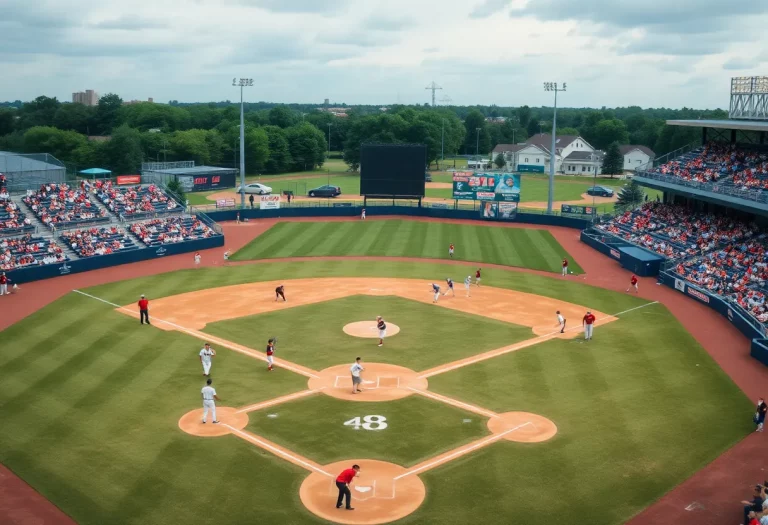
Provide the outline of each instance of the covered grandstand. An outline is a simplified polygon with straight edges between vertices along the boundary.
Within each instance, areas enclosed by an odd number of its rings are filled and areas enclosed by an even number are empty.
[[[60,183],[65,181],[66,175],[66,169],[63,163],[50,154],[43,153],[37,154],[23,154],[4,151],[0,151],[0,172],[6,177],[6,186],[9,192],[13,193],[22,192],[28,189],[34,189],[46,182]]]

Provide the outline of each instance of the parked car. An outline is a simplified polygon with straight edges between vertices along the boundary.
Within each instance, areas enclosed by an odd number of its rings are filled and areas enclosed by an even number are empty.
[[[590,187],[587,191],[588,196],[589,195],[603,197],[614,197],[614,190],[610,188],[601,186]]]
[[[272,193],[272,188],[263,184],[259,183],[251,183],[244,186],[244,193],[249,194],[267,195]],[[238,194],[243,192],[242,186],[239,186],[236,191]]]
[[[426,172],[428,173],[425,173],[425,181],[428,182],[432,182],[432,178],[430,173]]]
[[[325,185],[309,190],[308,195],[310,197],[336,197],[342,193],[340,187],[331,185]]]

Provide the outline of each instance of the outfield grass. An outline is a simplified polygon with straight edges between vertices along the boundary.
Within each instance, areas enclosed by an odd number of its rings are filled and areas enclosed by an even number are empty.
[[[257,315],[248,316],[209,324],[205,327],[204,332],[247,346],[254,346],[254,334],[279,334],[279,357],[318,370],[353,360],[355,356],[364,356],[365,361],[389,363],[420,371],[448,362],[498,348],[534,337],[530,328],[443,308],[437,312],[431,303],[424,304],[398,297],[376,297],[360,295]],[[343,326],[349,323],[375,319],[375,315],[382,315],[387,322],[400,326],[401,333],[387,338],[385,346],[376,347],[377,340],[352,337],[342,331]],[[297,318],[301,320],[301,330],[296,329]],[[429,294],[428,285],[424,282],[425,295]]]
[[[317,396],[293,402],[263,411],[250,414],[249,430],[322,464],[328,464],[356,457],[392,462],[407,467],[489,434],[484,417],[417,396],[386,402],[354,403],[322,395]],[[386,428],[378,430],[367,430],[344,424],[358,417],[362,418],[368,415],[376,415],[385,417]]]
[[[362,222],[287,222],[279,223],[235,253],[232,260],[244,260],[302,256],[394,256],[436,258],[447,258],[449,244],[454,243],[456,247],[455,260],[500,264],[556,272],[560,272],[562,259],[567,256],[572,262],[571,271],[579,275],[582,270],[547,230],[508,228],[404,220]]]
[[[0,391],[0,408],[4,417],[0,433],[0,460],[83,525],[195,523],[270,523],[281,525],[326,523],[303,510],[297,490],[307,472],[233,436],[207,439],[186,435],[177,428],[177,421],[186,411],[198,408],[202,377],[197,353],[201,342],[179,333],[144,326],[98,301],[71,293],[0,334],[5,356],[0,368],[6,387]],[[430,388],[496,411],[529,410],[549,417],[558,425],[559,434],[550,442],[535,444],[500,442],[422,475],[429,493],[421,509],[398,524],[499,523],[549,524],[560,508],[574,525],[620,524],[750,432],[752,404],[662,306],[648,306],[597,329],[592,343],[556,340],[429,379]],[[368,453],[410,461],[470,438],[483,428],[452,428],[460,412],[410,399],[376,406],[392,422],[391,437],[409,428],[394,444],[371,432],[348,438],[342,419],[370,414],[368,403],[339,404],[319,396],[269,410],[279,414],[268,434],[318,460]],[[180,271],[90,288],[87,292],[119,304],[134,303],[138,291],[151,290],[151,298],[251,281],[331,276],[381,276],[431,279],[457,267],[437,264],[359,261],[264,264]],[[213,377],[223,405],[245,405],[306,388],[306,379],[284,370],[266,375],[260,362],[221,348],[214,362]],[[488,269],[483,278],[487,284],[553,297],[614,313],[645,304],[640,298],[589,287],[573,280]],[[432,443],[421,435],[432,427],[439,433]],[[269,425],[254,414],[252,425]],[[356,450],[341,450],[347,438]]]

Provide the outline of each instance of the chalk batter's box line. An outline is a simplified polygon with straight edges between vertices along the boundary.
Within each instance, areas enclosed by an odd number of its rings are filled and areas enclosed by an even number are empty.
[[[369,390],[384,388],[400,388],[400,376],[376,376],[376,387],[368,387]],[[350,388],[352,383],[351,380],[352,379],[347,376],[342,375],[342,376],[336,375],[333,387],[336,388]],[[382,378],[385,379],[396,379],[396,386],[381,387],[380,382]],[[348,380],[349,385],[340,385],[339,382],[340,379]]]
[[[361,493],[353,493],[353,499],[362,502],[371,499],[376,499],[393,500],[396,496],[396,481],[393,479],[391,496],[389,495],[383,496],[378,489],[377,484],[377,480],[374,479],[372,483],[372,491],[370,496],[362,497],[356,494],[363,494]],[[338,488],[333,480],[329,485],[329,496],[338,496]]]

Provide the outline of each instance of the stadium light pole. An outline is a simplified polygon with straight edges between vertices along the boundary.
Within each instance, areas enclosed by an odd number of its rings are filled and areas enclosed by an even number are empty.
[[[552,133],[552,140],[550,154],[550,162],[549,185],[547,211],[548,215],[552,213],[554,186],[555,167],[556,155],[556,125],[557,103],[557,93],[566,91],[567,84],[564,82],[560,88],[556,82],[544,82],[544,91],[552,91],[555,93],[554,102],[554,107]]]
[[[240,179],[241,185],[240,189],[241,199],[241,208],[245,210],[245,154],[244,119],[243,88],[247,86],[250,87],[254,85],[253,79],[247,78],[233,78],[232,85],[236,87],[240,87],[241,102],[240,115]]]
[[[479,155],[479,135],[481,128],[477,127],[479,128],[476,128],[476,137],[477,135],[476,144],[476,157],[480,156]]]
[[[328,152],[330,158],[331,146],[331,128],[332,124],[330,122],[328,125]]]
[[[441,162],[444,163],[444,132],[445,118],[442,118],[441,139]]]

